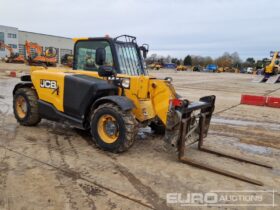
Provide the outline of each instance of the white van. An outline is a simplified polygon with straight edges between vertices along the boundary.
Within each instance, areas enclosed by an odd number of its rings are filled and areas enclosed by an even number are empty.
[[[253,73],[253,68],[252,67],[248,67],[246,71],[246,73],[251,74]]]

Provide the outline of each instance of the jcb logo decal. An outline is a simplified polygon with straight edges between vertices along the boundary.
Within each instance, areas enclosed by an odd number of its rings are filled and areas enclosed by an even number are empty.
[[[42,88],[57,89],[57,81],[51,80],[40,80],[40,87]]]

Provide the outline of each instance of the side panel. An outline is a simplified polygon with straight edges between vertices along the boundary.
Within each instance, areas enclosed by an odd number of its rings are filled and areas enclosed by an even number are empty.
[[[119,89],[115,85],[111,84],[104,80],[98,78],[92,77],[85,75],[74,74],[72,75],[66,75],[64,85],[64,112],[69,115],[79,118],[84,118],[85,113],[89,108],[93,102],[99,98],[110,95],[117,95]]]
[[[41,70],[39,71],[33,71],[31,74],[32,83],[33,83],[37,92],[39,99],[48,103],[53,104],[56,109],[62,112],[64,111],[64,106],[63,108],[64,100],[64,81],[65,73],[60,71],[55,71]]]
[[[149,88],[149,83],[151,78],[148,76],[131,76],[130,79],[130,88],[128,89],[124,89],[125,94],[124,95],[130,99],[136,107],[132,110],[134,115],[135,115],[137,120],[141,122],[154,118],[156,116],[154,111],[152,101],[151,103]]]
[[[39,112],[42,118],[48,119],[53,121],[64,122],[62,123],[67,123],[78,128],[83,129],[84,127],[83,121],[80,119],[75,118],[67,115],[61,112],[57,111],[57,110],[52,104],[45,102],[41,100],[38,100],[38,104]]]

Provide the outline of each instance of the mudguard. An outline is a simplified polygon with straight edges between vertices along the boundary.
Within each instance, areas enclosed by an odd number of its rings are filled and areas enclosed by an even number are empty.
[[[13,95],[14,95],[17,89],[21,88],[26,87],[30,88],[34,86],[33,85],[31,81],[23,81],[25,82],[21,82],[17,84],[16,84],[13,90]]]
[[[97,108],[100,104],[107,103],[113,103],[117,105],[124,111],[132,110],[135,107],[132,101],[126,97],[124,96],[120,96],[115,95],[111,96],[107,96],[100,98],[93,103],[92,109],[93,109]]]

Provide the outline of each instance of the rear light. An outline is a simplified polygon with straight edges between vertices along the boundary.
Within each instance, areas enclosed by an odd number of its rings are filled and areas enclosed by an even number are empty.
[[[170,105],[174,107],[178,107],[182,106],[183,102],[182,100],[175,98],[176,99],[171,99],[170,101]]]

